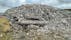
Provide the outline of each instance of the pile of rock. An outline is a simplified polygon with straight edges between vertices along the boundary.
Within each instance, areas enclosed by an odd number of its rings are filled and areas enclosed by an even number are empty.
[[[14,35],[13,36],[15,40],[71,40],[70,36],[71,38],[71,32],[70,28],[71,30],[71,25],[69,24],[71,24],[70,20],[71,20],[70,16],[71,18],[70,14],[71,16],[70,12],[61,10],[56,8],[45,5],[35,5],[37,4],[30,5],[26,4],[28,5],[23,5],[18,7],[12,8],[7,10],[4,15],[7,17],[8,17],[9,21],[10,20],[13,32],[14,32]]]

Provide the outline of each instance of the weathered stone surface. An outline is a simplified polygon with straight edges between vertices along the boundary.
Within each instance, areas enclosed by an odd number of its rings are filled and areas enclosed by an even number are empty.
[[[71,40],[70,36],[71,38],[71,21],[70,23],[71,19],[71,13],[70,15],[71,12],[64,10],[66,11],[52,7],[45,5],[35,5],[37,4],[30,5],[26,4],[28,5],[24,5],[10,9],[5,12],[5,16],[8,17],[11,23],[12,29],[14,31],[14,35],[13,35],[15,40]],[[19,22],[21,23],[18,23]],[[47,24],[44,24],[45,23]],[[43,25],[40,25],[41,24]]]

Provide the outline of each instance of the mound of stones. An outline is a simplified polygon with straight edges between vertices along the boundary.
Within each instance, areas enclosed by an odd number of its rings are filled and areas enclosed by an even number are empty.
[[[13,30],[14,34],[13,33],[13,38],[16,40],[71,40],[71,12],[63,10],[56,8],[46,5],[38,5],[34,4],[30,5],[31,4],[28,4],[24,5],[20,5],[22,6],[12,8],[7,10],[4,15],[7,17],[9,18],[7,19],[9,19],[11,23],[10,23],[12,27],[11,29]]]

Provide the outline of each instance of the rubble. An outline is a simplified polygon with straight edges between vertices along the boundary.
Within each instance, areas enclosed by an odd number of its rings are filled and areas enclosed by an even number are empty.
[[[70,23],[71,25],[70,20],[71,16],[68,14],[71,14],[67,11],[66,11],[59,9],[46,5],[39,5],[33,4],[31,5],[27,4],[25,5],[24,5],[17,7],[12,8],[7,10],[4,15],[10,20],[12,28],[11,29],[13,30],[14,34],[13,35],[15,40],[71,40],[70,36],[71,38],[71,27]]]

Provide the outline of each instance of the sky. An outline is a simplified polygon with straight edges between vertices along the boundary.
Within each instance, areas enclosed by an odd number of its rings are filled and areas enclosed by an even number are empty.
[[[0,0],[0,12],[4,12],[8,9],[14,7],[19,6],[23,4],[35,4],[33,3],[38,4],[43,4],[55,7],[63,9],[71,9],[71,0]]]

